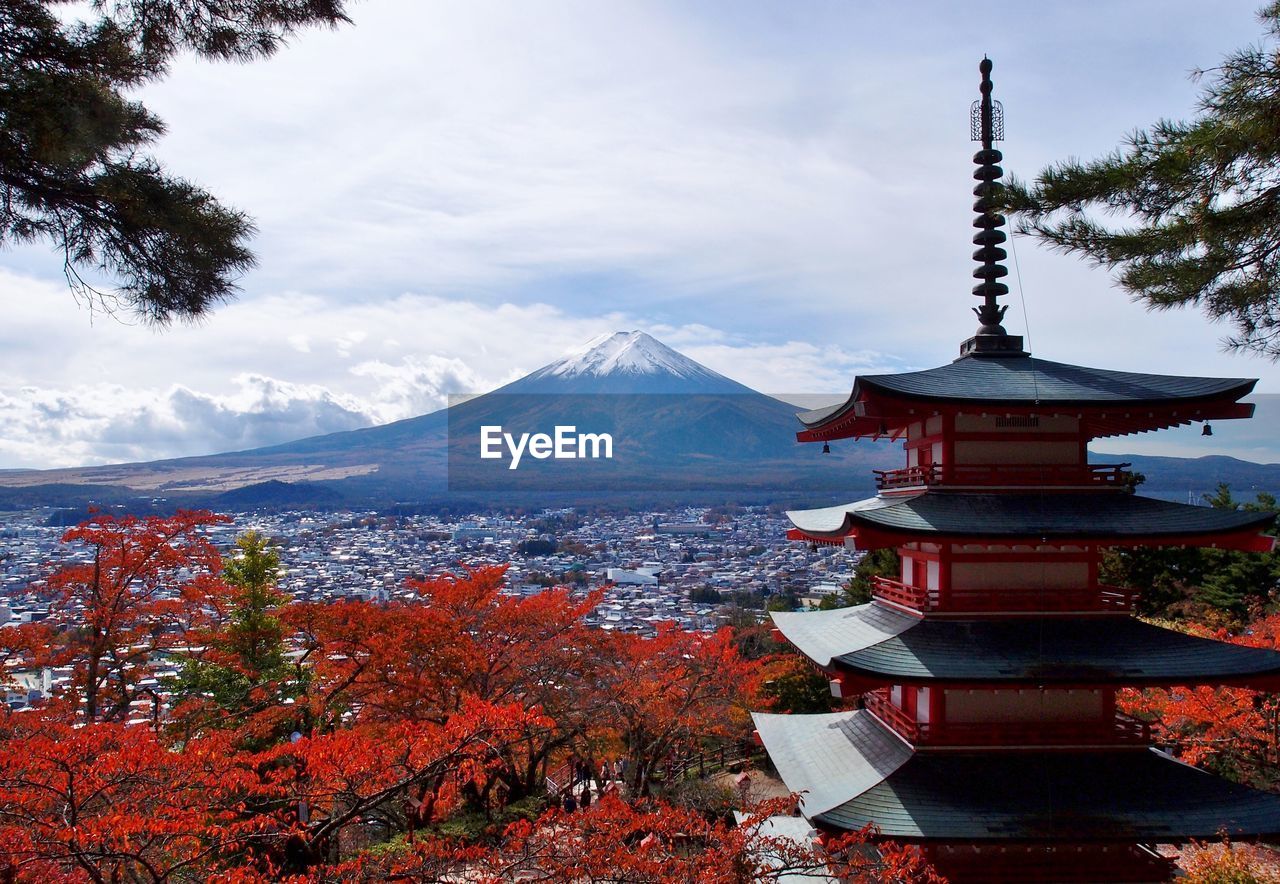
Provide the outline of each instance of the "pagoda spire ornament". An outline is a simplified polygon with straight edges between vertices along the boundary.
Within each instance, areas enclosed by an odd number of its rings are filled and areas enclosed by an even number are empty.
[[[1004,216],[998,212],[1004,188],[1000,180],[1004,170],[998,165],[1003,156],[993,143],[1004,139],[1003,106],[992,98],[993,83],[990,76],[993,65],[989,58],[984,57],[979,66],[982,77],[980,88],[981,98],[971,106],[971,139],[981,142],[982,148],[973,157],[976,168],[973,176],[978,182],[973,191],[976,198],[973,208],[977,215],[973,223],[977,231],[972,241],[978,247],[972,256],[979,266],[972,273],[981,282],[972,289],[974,295],[985,299],[980,307],[973,308],[981,323],[975,336],[962,344],[961,355],[1024,355],[1021,336],[1009,336],[1001,324],[1008,306],[997,303],[997,298],[1008,294],[1008,287],[1001,281],[1009,272],[1001,262],[1008,256],[1001,246],[1006,240]]]

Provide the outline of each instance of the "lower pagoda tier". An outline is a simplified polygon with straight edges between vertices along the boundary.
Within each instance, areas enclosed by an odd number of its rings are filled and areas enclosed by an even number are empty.
[[[1110,546],[1133,544],[1217,546],[1250,551],[1270,551],[1275,539],[1258,533],[1274,521],[1275,514],[1192,506],[1118,492],[968,492],[932,490],[916,494],[881,496],[834,507],[788,512],[794,539],[832,543],[853,535],[859,549],[870,549],[918,539],[938,542],[945,539],[1064,541],[1104,541]]]
[[[1078,752],[917,752],[866,711],[815,715],[753,714],[758,734],[788,789],[801,794],[803,814],[817,827],[837,831],[855,831],[874,824],[883,838],[904,842],[938,842],[954,844],[1004,844],[1105,842],[1176,843],[1222,836],[1243,840],[1280,835],[1280,797],[1223,780],[1149,749]]]
[[[1009,686],[1058,684],[1169,685],[1226,684],[1274,689],[1280,684],[1280,652],[1199,638],[1146,623],[1128,616],[1026,617],[995,619],[925,619],[875,601],[858,607],[801,613],[773,612],[773,624],[786,640],[834,677],[846,676],[860,690],[887,684],[974,683]]]

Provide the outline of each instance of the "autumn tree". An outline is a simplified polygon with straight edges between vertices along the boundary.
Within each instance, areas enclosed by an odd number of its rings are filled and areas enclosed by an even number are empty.
[[[513,823],[495,845],[460,845],[438,841],[351,862],[341,870],[347,880],[376,881],[392,879],[439,882],[463,879],[481,884],[502,884],[513,881],[549,884],[571,881],[587,884],[762,884],[801,879],[836,880],[857,884],[942,884],[917,850],[889,844],[870,845],[876,839],[871,829],[819,842],[803,843],[769,833],[770,816],[790,814],[793,798],[773,799],[749,810],[739,826],[706,817],[686,808],[659,801],[630,803],[609,795],[587,811],[567,814],[554,809],[537,820]]]
[[[622,634],[615,636],[614,654],[603,677],[604,703],[598,714],[609,717],[631,766],[629,771],[630,787],[635,794],[647,795],[661,766],[675,766],[697,753],[705,739],[741,739],[750,733],[746,712],[751,700],[751,688],[756,682],[756,666],[739,655],[732,633],[726,629],[710,635],[686,632],[666,623],[652,639]]]
[[[173,55],[187,50],[207,59],[246,61],[270,55],[302,27],[345,23],[344,0],[121,0],[74,4],[61,0],[8,0],[0,5],[0,243],[48,240],[62,253],[64,269],[74,291],[96,303],[119,304],[156,323],[195,318],[236,293],[235,279],[255,261],[246,243],[254,228],[245,214],[224,206],[195,184],[170,174],[144,150],[164,133],[163,122],[129,94],[165,76]],[[80,275],[86,270],[104,273],[116,282],[115,294],[98,291]]]
[[[474,797],[485,807],[496,787],[510,801],[541,792],[548,764],[575,746],[584,747],[591,729],[600,727],[602,677],[608,633],[587,626],[583,617],[597,604],[599,593],[575,599],[566,589],[554,589],[520,600],[501,594],[504,568],[482,568],[461,576],[449,575],[409,583],[421,600],[376,606],[353,600],[329,605],[292,605],[284,612],[289,624],[298,631],[312,682],[304,705],[310,726],[323,729],[354,715],[369,721],[419,720],[442,723],[468,699],[517,704],[544,714],[527,720],[521,739],[503,745],[502,763]]]
[[[1199,686],[1122,691],[1117,701],[1122,710],[1152,723],[1156,740],[1174,748],[1183,761],[1210,768],[1232,779],[1268,788],[1280,783],[1280,696],[1240,687],[1222,686]],[[1280,650],[1280,613],[1256,621],[1239,633],[1193,625],[1187,627],[1192,634],[1251,647]]]
[[[1193,121],[1164,120],[1130,135],[1121,149],[1092,162],[1066,161],[1043,170],[1031,184],[1014,181],[1007,191],[1009,208],[1022,216],[1022,227],[1051,245],[1117,271],[1120,284],[1141,302],[1156,310],[1195,305],[1212,318],[1229,320],[1236,328],[1227,345],[1280,359],[1280,126],[1280,55],[1275,42],[1280,35],[1280,2],[1272,0],[1259,12],[1267,41],[1233,52],[1215,68],[1195,74],[1205,82]],[[1101,215],[1119,216],[1119,224],[1108,224]]]
[[[341,837],[344,831],[365,820],[400,821],[402,812],[409,810],[408,829],[446,817],[478,784],[489,780],[492,769],[503,764],[502,748],[521,739],[523,733],[541,716],[516,704],[501,705],[468,699],[441,723],[423,721],[361,722],[325,733],[300,735],[295,741],[277,746],[255,760],[267,777],[255,796],[261,809],[288,822],[287,838],[274,844],[273,865],[287,872],[303,872],[342,860]]]
[[[585,623],[599,596],[557,589],[519,600],[502,594],[503,569],[490,568],[410,582],[420,597],[412,602],[289,603],[275,587],[278,556],[260,535],[243,535],[225,565],[205,533],[221,517],[184,512],[171,518],[96,518],[65,533],[65,542],[83,554],[50,580],[59,595],[51,629],[0,629],[0,648],[9,663],[56,662],[73,666],[75,677],[69,703],[56,698],[21,713],[0,708],[0,879],[103,882],[387,880],[471,880],[764,882],[801,867],[860,881],[930,881],[918,855],[886,844],[865,848],[875,833],[856,833],[846,854],[840,840],[808,846],[771,838],[758,823],[732,827],[721,814],[657,802],[645,797],[659,771],[674,773],[707,739],[741,740],[762,669],[739,654],[730,633],[692,634],[664,625],[653,638],[613,634]],[[606,747],[630,759],[632,804],[613,791],[577,814],[541,810],[548,765]],[[159,653],[185,656],[178,703],[165,727],[129,726],[129,713]],[[502,828],[515,814],[489,818],[487,839],[460,842],[441,834],[463,812],[500,810],[519,797],[524,821]],[[793,798],[767,812],[791,812]]]
[[[83,558],[59,569],[48,581],[55,598],[50,620],[63,631],[50,662],[67,662],[75,668],[74,686],[86,721],[125,720],[134,702],[149,697],[153,707],[160,702],[155,692],[146,693],[139,683],[149,674],[147,667],[157,653],[178,647],[207,624],[222,599],[222,587],[216,577],[221,569],[220,555],[205,530],[228,519],[205,512],[182,511],[172,517],[96,516],[64,533],[62,543],[79,545]]]
[[[250,767],[236,763],[227,735],[201,739],[176,752],[161,743],[153,729],[100,721],[82,725],[69,722],[50,709],[31,713],[0,715],[0,873],[7,880],[32,881],[157,882],[201,879],[225,854],[245,851],[274,826],[269,818],[246,818],[238,808],[243,796],[256,787]]]

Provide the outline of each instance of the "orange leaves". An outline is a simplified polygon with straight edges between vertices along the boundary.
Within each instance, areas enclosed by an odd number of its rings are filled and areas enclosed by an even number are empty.
[[[1274,769],[1280,758],[1280,697],[1245,688],[1200,686],[1165,689],[1123,690],[1117,696],[1118,707],[1124,712],[1152,721],[1157,740],[1175,746],[1181,759],[1193,764],[1208,765],[1238,779],[1267,786],[1275,777]],[[1280,649],[1280,615],[1271,615],[1254,622],[1243,634],[1233,635],[1222,629],[1213,630],[1193,624],[1188,629],[1191,633],[1253,647]]]
[[[915,850],[892,848],[882,851],[869,847],[872,832],[851,833],[828,845],[773,835],[769,818],[774,814],[787,815],[794,802],[786,798],[760,806],[741,826],[707,818],[693,810],[656,801],[633,805],[609,794],[586,810],[574,813],[552,810],[533,822],[522,821],[509,826],[498,845],[467,847],[440,841],[423,843],[379,861],[347,867],[347,879],[370,880],[404,879],[425,881],[464,880],[478,884],[504,884],[511,881],[540,882],[633,882],[637,884],[757,884],[812,876],[813,880],[842,880],[853,884],[938,882]]]
[[[665,625],[652,640],[628,635],[614,635],[611,661],[606,671],[606,704],[629,758],[634,761],[632,786],[643,794],[656,767],[671,755],[695,750],[703,738],[744,736],[748,733],[746,707],[756,665],[741,658],[727,629],[711,635],[685,632]]]
[[[1186,874],[1180,880],[1187,884],[1232,884],[1237,881],[1246,884],[1280,884],[1280,859],[1275,850],[1256,845],[1244,844],[1234,844],[1224,835],[1219,844],[1206,844],[1194,842],[1182,852],[1181,866]]]
[[[7,844],[11,864],[22,878],[60,877],[73,868],[95,874],[151,877],[147,870],[160,866],[172,868],[200,860],[211,847],[246,843],[258,825],[239,816],[237,793],[250,787],[253,779],[245,768],[234,763],[225,738],[202,741],[180,753],[160,745],[151,730],[104,722],[78,727],[41,712],[7,715],[0,747],[0,804],[6,811],[0,824],[0,842]]]
[[[490,568],[413,583],[420,600],[382,605],[356,601],[279,605],[266,567],[252,597],[224,582],[217,553],[203,532],[221,518],[189,512],[167,519],[96,519],[66,534],[89,558],[62,569],[50,582],[59,595],[52,625],[0,632],[0,654],[72,664],[76,690],[31,712],[0,715],[0,851],[21,878],[49,880],[215,880],[242,884],[271,880],[381,880],[392,872],[427,881],[437,871],[480,882],[525,869],[536,880],[628,880],[751,881],[761,862],[742,831],[684,808],[598,800],[588,813],[549,816],[511,829],[498,846],[461,847],[431,835],[455,811],[488,816],[519,800],[522,813],[535,813],[549,773],[572,754],[598,768],[600,746],[624,754],[640,793],[659,764],[670,768],[709,737],[745,736],[745,708],[756,681],[756,665],[742,660],[728,634],[692,634],[664,626],[653,639],[607,632],[584,623],[600,596],[555,589],[521,600],[503,595],[503,568]],[[183,670],[185,703],[155,727],[125,727],[143,691],[153,688],[154,658],[182,649],[199,664]],[[370,851],[371,840],[394,840]]]
[[[64,566],[48,582],[55,595],[52,623],[70,628],[72,639],[64,651],[76,665],[76,684],[87,720],[124,720],[136,695],[136,685],[152,652],[183,643],[188,634],[208,625],[222,591],[218,578],[221,557],[203,530],[228,519],[205,512],[181,512],[171,517],[116,517],[99,515],[65,532],[62,542],[80,545],[88,560]]]

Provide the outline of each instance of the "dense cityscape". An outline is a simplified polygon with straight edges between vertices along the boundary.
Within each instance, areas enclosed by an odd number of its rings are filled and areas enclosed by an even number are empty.
[[[602,586],[603,598],[587,621],[603,629],[652,635],[659,623],[670,622],[688,631],[709,632],[726,623],[733,610],[762,611],[765,606],[815,607],[850,580],[858,553],[839,548],[786,541],[786,515],[760,507],[581,515],[573,509],[549,509],[529,516],[472,514],[452,518],[428,515],[388,516],[373,512],[331,512],[294,511],[241,514],[209,531],[212,540],[225,551],[245,531],[258,531],[277,545],[282,563],[279,587],[296,601],[331,601],[349,598],[378,602],[415,599],[405,581],[489,565],[506,565],[506,593],[525,597],[555,585],[568,585],[583,591]],[[0,626],[37,622],[48,616],[50,597],[45,580],[57,567],[86,554],[82,546],[60,542],[66,529],[57,510],[36,509],[0,514],[2,604]],[[22,708],[66,686],[72,671],[55,669],[13,672],[17,686],[6,695],[10,708]],[[176,663],[168,658],[152,661],[157,688],[176,671]],[[134,721],[150,721],[151,710],[142,703]]]

